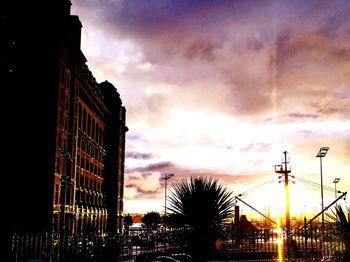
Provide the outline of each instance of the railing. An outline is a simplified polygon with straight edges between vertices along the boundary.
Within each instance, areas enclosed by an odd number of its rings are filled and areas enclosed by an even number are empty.
[[[52,234],[44,233],[46,234],[14,234],[12,242],[12,258],[14,262],[27,261],[48,261],[52,262],[69,261],[115,261],[119,257],[129,257],[131,252],[130,250],[120,237],[108,235],[104,236],[94,234],[80,235],[62,235],[54,233]]]
[[[14,234],[12,242],[12,261],[16,262],[43,261],[53,262],[70,261],[102,261],[134,261],[137,256],[144,254],[153,254],[163,252],[169,252],[175,249],[190,253],[192,250],[186,250],[185,243],[181,232],[171,231],[168,235],[167,246],[164,245],[164,236],[160,235],[144,234],[136,236],[121,236],[109,234],[105,235],[90,234],[84,235],[62,235],[55,233],[31,234]],[[335,229],[326,229],[322,231],[318,228],[303,230],[297,232],[293,232],[289,238],[281,231],[274,229],[270,229],[250,231],[231,231],[219,250],[212,255],[213,260],[219,260],[266,259],[280,259],[281,257],[295,259],[300,259],[305,258],[310,259],[333,258],[346,249],[345,244],[338,238],[339,232]]]
[[[227,249],[217,253],[221,255],[234,259],[247,258],[252,259],[257,257],[261,258],[270,259],[286,258],[295,259],[301,258],[316,259],[335,257],[340,253],[344,252],[346,248],[345,245],[338,236],[340,235],[337,229],[328,228],[322,231],[320,228],[315,228],[311,229],[303,230],[297,233],[292,231],[291,235],[287,237],[284,231],[274,229],[270,229],[250,231],[233,231],[226,243]]]

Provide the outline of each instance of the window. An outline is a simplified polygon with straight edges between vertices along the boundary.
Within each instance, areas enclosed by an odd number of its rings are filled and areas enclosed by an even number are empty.
[[[100,132],[100,136],[99,141],[101,146],[103,146],[103,130],[101,127]]]
[[[62,88],[60,88],[59,93],[59,101],[60,105],[62,105],[63,107],[64,103],[65,96],[64,93],[64,89]]]
[[[60,159],[61,158],[57,157],[56,162],[56,173],[60,174],[61,170],[60,171],[61,166],[60,163]]]
[[[81,192],[78,190],[77,189],[76,196],[76,203],[80,203],[80,202],[81,196],[80,198]]]
[[[83,110],[82,124],[82,128],[84,132],[86,129],[86,113],[87,115],[85,108]]]
[[[90,154],[90,147],[91,147],[90,143],[87,143],[87,147],[86,150],[87,148],[86,152],[89,156]]]
[[[90,137],[91,135],[91,117],[89,113],[88,116],[87,129],[87,133]]]
[[[70,72],[68,69],[67,71],[66,86],[68,89],[70,86]]]
[[[63,125],[63,112],[61,109],[59,112],[59,119],[58,124],[61,129]]]
[[[95,121],[96,120],[92,119],[92,135],[91,135],[93,140],[95,140]]]
[[[69,110],[69,96],[67,93],[65,96],[65,109],[68,110]]]
[[[59,186],[57,183],[55,186],[55,204],[58,205],[59,205]]]
[[[80,187],[84,187],[84,175],[82,174],[80,174],[80,181],[79,185]]]
[[[96,124],[96,141],[98,145],[100,141],[99,138],[100,128],[98,124]]]
[[[57,146],[59,149],[62,145],[62,134],[60,131],[58,134],[57,145]]]

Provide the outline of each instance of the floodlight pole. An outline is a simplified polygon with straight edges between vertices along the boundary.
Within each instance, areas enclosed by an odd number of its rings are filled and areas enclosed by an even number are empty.
[[[337,199],[337,192],[336,185],[340,180],[340,178],[334,178],[334,181],[333,182],[335,186],[335,199]]]
[[[321,198],[322,216],[322,223],[321,225],[323,231],[324,229],[324,208],[323,191],[323,182],[322,165],[322,158],[326,156],[326,154],[329,149],[329,147],[321,147],[319,150],[318,154],[315,156],[320,158],[320,167],[321,185]]]
[[[165,194],[164,201],[165,199],[164,208],[164,246],[166,250],[166,237],[167,239],[166,232],[167,227],[166,223],[167,209],[167,182],[170,178],[174,176],[174,174],[165,174],[165,175],[162,179],[166,180],[165,181]]]

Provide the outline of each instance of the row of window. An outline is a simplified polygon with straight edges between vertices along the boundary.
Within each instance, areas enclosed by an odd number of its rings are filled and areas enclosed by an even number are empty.
[[[77,182],[77,187],[79,187],[89,189],[96,192],[101,192],[102,190],[102,181],[97,181],[95,177],[91,177],[83,174],[78,173]]]
[[[103,161],[103,153],[101,150],[101,148],[96,146],[93,142],[88,139],[87,139],[84,137],[79,137],[78,140],[78,149],[89,156],[90,156],[95,159],[102,163]]]
[[[77,190],[76,193],[76,203],[79,204],[83,203],[88,204],[94,206],[101,206],[101,207],[105,205],[105,196],[101,195],[103,194],[98,194],[91,192],[87,192],[83,190]]]
[[[59,154],[56,159],[56,173],[63,175],[67,175],[67,162],[62,158],[64,157],[60,155],[62,154]]]
[[[62,62],[60,70],[60,78],[59,99],[58,124],[57,137],[57,142],[58,154],[56,158],[56,173],[63,175],[67,175],[67,164],[65,160],[65,155],[67,152],[67,136],[61,131],[64,130],[68,131],[68,121],[69,99],[70,72]]]
[[[107,215],[103,215],[81,214],[82,215],[77,215],[77,217],[75,223],[75,231],[76,233],[89,232],[89,231],[96,232],[102,232],[106,231],[107,227]]]
[[[79,128],[80,128],[90,137],[100,145],[103,145],[103,129],[102,124],[98,121],[97,117],[93,115],[87,110],[85,106],[83,106],[81,102],[79,102],[77,115],[79,116]]]
[[[88,206],[81,203],[77,203],[75,211],[76,211],[77,218],[81,218],[90,216],[97,217],[95,216],[100,216],[102,217],[107,216],[108,213],[106,208],[94,207]]]
[[[77,161],[77,167],[87,171],[88,172],[97,176],[102,177],[102,171],[103,169],[101,164],[100,163],[94,164],[96,163],[91,162],[91,159],[86,159],[78,154]]]
[[[58,127],[64,130],[68,131],[68,113],[65,113],[65,111],[61,109],[59,109],[58,122]]]
[[[70,85],[71,77],[69,69],[63,64],[65,63],[61,63],[60,74],[60,82],[63,87],[67,89],[70,89]]]
[[[105,202],[105,196],[102,195],[102,193],[99,193],[83,190],[78,189],[76,192],[76,203],[87,203],[91,205],[98,206],[104,206]],[[54,205],[60,205],[60,200],[61,190],[65,190],[62,187],[61,189],[59,184],[55,184],[54,199]],[[68,191],[67,194],[66,205],[68,205],[72,206],[73,204],[73,197],[67,197],[70,195],[72,195],[73,191],[73,187],[71,187],[70,189],[70,193],[68,196]],[[101,189],[101,183],[97,183],[99,184],[99,188]]]
[[[67,111],[69,111],[69,106],[70,98],[69,89],[67,88],[61,87],[59,93],[59,105],[64,109]]]
[[[68,196],[71,196],[73,193],[73,186],[71,186],[67,185],[67,188],[64,187],[64,184],[60,184],[60,182],[56,180],[54,188],[54,205],[60,205],[61,203],[61,198],[60,200],[61,194],[64,194],[64,191],[66,188],[66,203],[64,204],[72,206],[73,204],[73,198]]]

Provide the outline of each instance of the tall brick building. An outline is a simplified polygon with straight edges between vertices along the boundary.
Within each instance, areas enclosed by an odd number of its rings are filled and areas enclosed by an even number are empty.
[[[3,100],[1,104],[3,114],[2,173],[1,207],[2,224],[8,237],[15,231],[26,232],[48,232],[65,230],[72,233],[91,232],[120,232],[122,228],[123,197],[126,119],[126,110],[115,87],[107,81],[98,84],[86,63],[86,59],[80,48],[82,24],[77,16],[70,15],[71,2],[67,0],[36,1],[5,1],[0,4],[1,25],[1,89]]]

